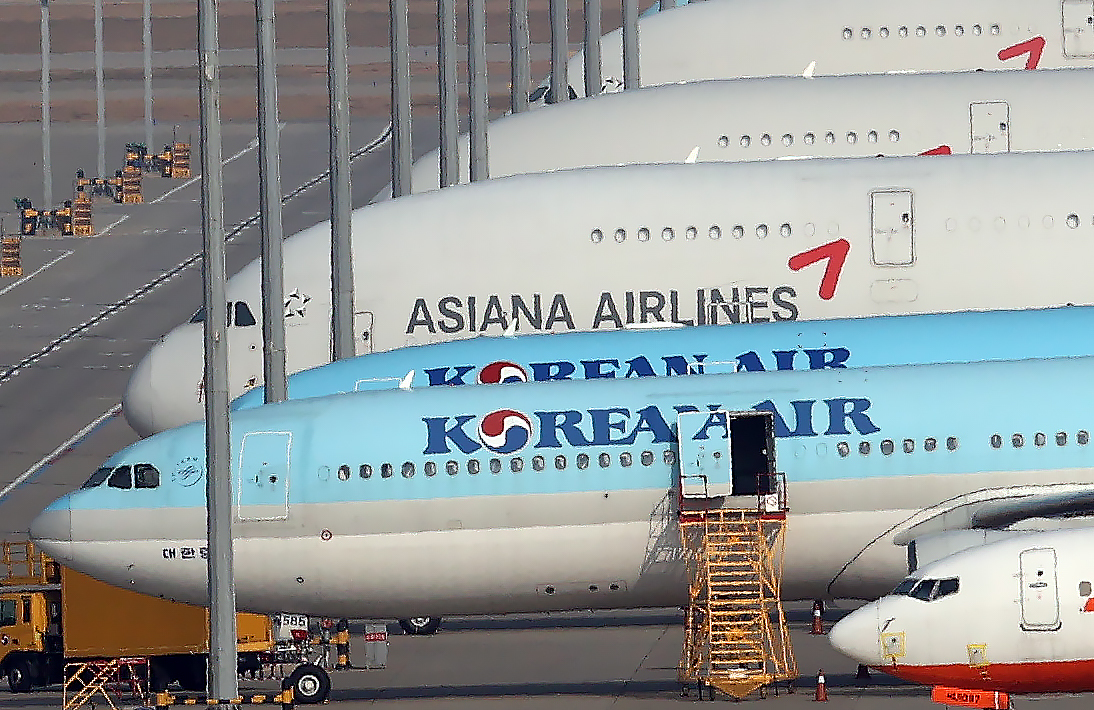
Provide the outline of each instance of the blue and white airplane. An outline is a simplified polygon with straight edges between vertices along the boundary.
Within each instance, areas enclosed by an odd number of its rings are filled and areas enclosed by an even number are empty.
[[[1094,353],[1094,332],[1085,325],[1094,322],[1094,307],[1071,307],[1025,311],[983,311],[841,320],[761,323],[745,328],[705,326],[574,333],[564,337],[552,334],[477,338],[411,347],[340,360],[289,376],[289,398],[310,398],[355,391],[428,386],[664,376],[901,365],[1077,356]],[[264,403],[265,389],[261,385],[233,401],[232,410],[250,409]]]
[[[1041,497],[1091,489],[1090,403],[1094,397],[1094,357],[1026,361],[561,382],[363,392],[292,401],[233,414],[236,588],[239,608],[256,611],[288,608],[325,616],[374,617],[677,605],[687,595],[676,514],[694,496],[708,505],[750,505],[788,491],[790,506],[783,597],[879,596],[905,574],[905,552],[890,543],[910,530],[966,526],[978,506],[1012,502],[1035,514]],[[140,441],[110,458],[80,490],[52,504],[32,523],[31,534],[44,551],[67,565],[113,584],[188,602],[206,603],[203,425],[193,424]]]

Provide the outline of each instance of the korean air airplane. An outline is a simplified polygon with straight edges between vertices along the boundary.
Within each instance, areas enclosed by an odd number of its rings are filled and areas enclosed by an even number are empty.
[[[293,401],[234,413],[232,428],[237,598],[240,608],[254,611],[290,608],[325,617],[384,617],[677,605],[687,594],[677,524],[681,507],[754,507],[787,496],[790,505],[783,597],[877,597],[906,575],[906,553],[891,542],[907,532],[967,527],[981,508],[1009,501],[1035,513],[1041,501],[1091,489],[1090,422],[1094,358],[1041,360],[541,383],[470,387],[430,387],[353,393]],[[42,549],[60,562],[113,584],[189,602],[206,603],[204,427],[196,423],[140,441],[107,460],[80,490],[52,504],[32,523],[31,534]]]
[[[1094,65],[1094,5],[1088,0],[931,0],[911,4],[889,0],[837,0],[819,5],[805,5],[799,0],[728,0],[692,4],[639,19],[639,68],[642,86],[734,77],[796,76],[808,71],[822,76],[866,73],[1055,68]],[[602,91],[618,90],[623,85],[621,29],[601,37]],[[585,96],[584,52],[578,52],[567,63],[571,97]],[[544,85],[532,97],[539,101],[554,100]]]
[[[1089,69],[1035,72],[968,72],[940,74],[858,75],[852,76],[709,81],[651,87],[556,105],[551,112],[529,111],[502,117],[488,124],[489,174],[495,177],[584,166],[683,161],[697,150],[696,161],[739,161],[823,157],[864,157],[942,153],[976,153],[1042,150],[1079,150],[1094,145],[1094,130],[1083,111],[1067,109],[1067,97],[1080,96],[1093,81]],[[439,154],[436,149],[414,162],[410,184],[415,193],[438,188]],[[460,182],[468,182],[468,137],[460,136]],[[375,198],[390,196],[390,185]],[[721,5],[739,4],[732,0],[719,0]]]
[[[706,325],[972,310],[1035,308],[1094,301],[1094,288],[1085,266],[1094,259],[1094,215],[1085,186],[1094,172],[1094,153],[1077,152],[841,160],[604,167],[510,177],[411,196],[358,209],[353,219],[355,329],[357,353],[489,334],[620,329],[635,324]],[[202,417],[202,313],[158,342],[135,370],[124,399],[127,419],[143,435]],[[290,373],[329,362],[329,225],[324,222],[287,239],[285,245],[287,356]],[[232,318],[228,331],[231,397],[262,383],[259,263],[255,260],[227,282]]]
[[[622,379],[646,377],[798,370],[1076,356],[1094,353],[1094,333],[1085,325],[1094,321],[1094,307],[1071,307],[1033,311],[995,311],[755,324],[745,329],[716,326],[574,333],[564,337],[548,334],[509,337],[484,337],[404,348],[345,359],[297,373],[289,378],[289,397],[296,399],[375,389],[591,379]],[[264,404],[264,388],[260,386],[240,396],[232,404],[233,410],[249,409]]]

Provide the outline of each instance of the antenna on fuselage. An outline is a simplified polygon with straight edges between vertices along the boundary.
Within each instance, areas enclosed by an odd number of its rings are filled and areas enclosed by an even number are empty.
[[[809,79],[813,78],[816,66],[816,60],[812,60],[802,73],[802,77]]]
[[[517,321],[515,317],[510,321],[508,326],[503,333],[503,337],[510,338],[515,337],[516,333],[517,325]]]
[[[412,384],[413,378],[415,374],[415,370],[410,370],[400,381],[398,387],[402,390],[409,390],[412,388]]]
[[[687,157],[684,162],[686,164],[692,164],[697,162],[698,154],[699,156],[700,147],[696,145],[692,150]]]

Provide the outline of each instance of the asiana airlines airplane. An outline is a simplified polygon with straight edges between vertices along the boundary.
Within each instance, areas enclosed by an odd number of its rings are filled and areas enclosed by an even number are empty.
[[[488,334],[606,330],[649,324],[713,325],[972,310],[1035,308],[1094,302],[1086,266],[1094,257],[1094,212],[1085,186],[1094,172],[1094,153],[1071,152],[901,158],[603,167],[510,177],[410,196],[361,208],[353,216],[355,336],[357,354]],[[136,368],[124,398],[127,419],[140,434],[147,434],[202,417],[202,313],[160,340]],[[324,222],[285,241],[287,360],[290,373],[329,362],[330,285],[328,224]],[[231,397],[262,383],[259,264],[256,260],[227,282],[232,319],[227,329]]]
[[[875,73],[1094,67],[1094,4],[1089,0],[929,0],[912,4],[890,0],[835,0],[822,5],[804,4],[799,0],[722,0],[690,4],[639,19],[639,77],[643,86],[722,78]],[[601,37],[601,91],[617,91],[624,85],[621,29]],[[572,55],[567,66],[570,97],[585,96],[584,52]],[[532,95],[538,103],[554,101],[546,83]]]
[[[908,532],[968,527],[980,508],[1007,502],[1035,514],[1042,501],[1091,489],[1090,429],[1094,358],[1082,357],[1019,361],[514,384],[485,387],[429,387],[353,393],[299,400],[234,413],[232,424],[237,604],[253,612],[289,608],[320,616],[390,618],[411,616],[679,605],[687,595],[677,522],[680,509],[789,502],[784,598],[877,597],[906,575],[906,553],[892,542]],[[64,564],[113,584],[186,602],[206,603],[204,426],[196,423],[139,441],[104,462],[81,489],[53,503],[34,520],[30,533],[42,550]]]

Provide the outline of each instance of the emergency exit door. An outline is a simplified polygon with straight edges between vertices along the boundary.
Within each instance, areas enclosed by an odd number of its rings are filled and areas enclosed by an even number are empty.
[[[1063,50],[1065,57],[1070,58],[1090,57],[1094,56],[1094,0],[1062,0]]]
[[[994,102],[977,102],[970,104],[970,127],[971,153],[1001,153],[1010,151],[1010,138],[1009,103],[1002,101]]]
[[[289,468],[290,464],[291,432],[252,432],[244,435],[235,481],[238,519],[242,521],[275,520],[288,519]]]
[[[1060,628],[1059,601],[1056,574],[1056,554],[1053,548],[1033,548],[1021,552],[1019,557],[1020,567],[1020,580],[1021,626],[1023,630],[1050,631]]]
[[[885,266],[899,266],[912,265],[914,258],[914,219],[912,193],[910,190],[879,190],[871,193],[872,258],[874,264]]]

